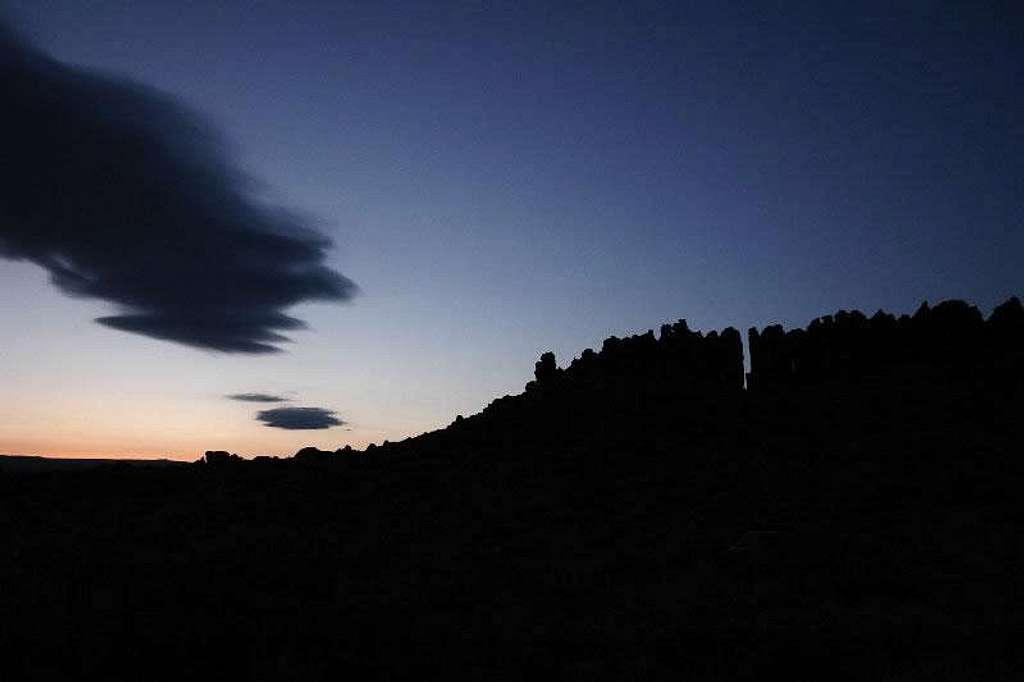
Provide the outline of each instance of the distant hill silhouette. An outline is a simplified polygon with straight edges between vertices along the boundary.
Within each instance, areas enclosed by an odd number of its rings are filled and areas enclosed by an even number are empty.
[[[92,458],[64,458],[22,455],[0,455],[0,471],[17,472],[39,472],[85,470],[101,467],[165,467],[184,466],[183,462],[166,459],[114,459]]]
[[[913,316],[840,312],[793,331],[772,326],[748,332],[749,375],[744,376],[742,337],[733,328],[701,335],[681,322],[584,352],[564,368],[544,353],[523,393],[497,399],[476,415],[456,418],[450,427],[395,443],[329,452],[306,447],[292,458],[243,458],[211,450],[195,465],[157,470],[120,468],[40,475],[0,474],[0,568],[0,613],[7,669],[39,679],[162,678],[216,674],[252,679],[438,679],[521,679],[529,675],[585,679],[1019,679],[1024,670],[1019,641],[1024,624],[1020,494],[1024,483],[1024,308],[1013,298],[986,318],[959,300],[921,306]]]

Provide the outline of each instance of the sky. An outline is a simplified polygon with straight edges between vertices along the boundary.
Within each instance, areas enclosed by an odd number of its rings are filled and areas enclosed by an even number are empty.
[[[195,459],[208,449],[287,456],[307,444],[327,449],[402,438],[439,428],[503,395],[521,392],[540,353],[552,349],[562,364],[608,336],[638,333],[682,317],[701,330],[780,323],[794,327],[841,308],[911,313],[922,300],[966,299],[984,311],[1024,290],[1023,11],[1011,2],[665,2],[418,2],[5,0],[0,13],[18,47],[0,53],[9,64],[28,52],[45,57],[19,62],[6,99],[17,113],[3,124],[4,147],[21,150],[0,177],[0,430],[0,453]],[[42,176],[51,188],[40,225],[17,218]],[[61,94],[44,131],[36,114],[43,81]],[[229,399],[252,392],[279,402]],[[137,155],[135,135],[157,153]],[[103,144],[79,143],[99,129]]]

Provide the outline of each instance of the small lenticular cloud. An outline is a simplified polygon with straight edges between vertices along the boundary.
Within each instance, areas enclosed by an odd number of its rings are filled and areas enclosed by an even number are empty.
[[[246,402],[268,403],[279,402],[287,402],[289,399],[285,397],[261,393],[239,393],[225,396],[229,399],[237,401]]]
[[[256,419],[269,427],[291,430],[313,430],[324,429],[347,424],[342,420],[336,417],[334,411],[316,407],[281,407],[258,412]]]

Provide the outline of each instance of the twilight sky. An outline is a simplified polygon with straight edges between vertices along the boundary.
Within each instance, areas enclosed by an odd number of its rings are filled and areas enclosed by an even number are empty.
[[[64,63],[59,80],[91,94],[98,82],[145,99],[75,96],[44,141],[26,133],[33,119],[5,119],[2,148],[38,148],[32,167],[61,185],[76,177],[50,161],[67,152],[84,120],[108,123],[145,110],[140,134],[153,134],[168,158],[158,174],[132,165],[118,135],[97,146],[122,173],[97,214],[117,223],[98,237],[92,222],[52,232],[77,259],[88,255],[95,279],[59,279],[71,256],[36,256],[36,233],[8,221],[31,173],[0,172],[0,293],[0,453],[197,458],[206,448],[282,456],[308,444],[330,449],[414,435],[478,410],[496,396],[521,391],[540,352],[554,349],[561,363],[612,334],[636,333],[685,316],[695,329],[772,324],[798,325],[839,308],[909,312],[923,299],[964,298],[988,311],[1011,294],[1024,294],[1023,11],[1013,2],[623,2],[417,2],[5,0],[0,15],[26,45]],[[30,71],[3,99],[27,98],[44,71]],[[238,294],[196,315],[194,303],[213,290]],[[151,220],[145,190],[155,185],[168,204]],[[197,139],[185,136],[178,110],[197,112]],[[207,157],[206,133],[225,140],[225,157]],[[237,186],[221,160],[259,182]],[[268,262],[269,280],[251,281],[253,261]],[[165,230],[187,247],[157,248]],[[252,343],[283,347],[284,353],[253,353]],[[171,297],[165,292],[168,272],[182,276]]]

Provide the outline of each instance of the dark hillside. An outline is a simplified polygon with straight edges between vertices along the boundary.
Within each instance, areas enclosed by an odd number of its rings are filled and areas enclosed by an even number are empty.
[[[902,317],[840,313],[795,331],[773,327],[749,332],[751,371],[744,388],[741,335],[733,329],[701,336],[680,323],[650,334],[606,341],[600,352],[587,351],[562,370],[545,354],[523,394],[505,397],[440,431],[359,452],[302,450],[295,458],[247,461],[213,452],[193,466],[162,469],[109,467],[87,471],[0,475],[0,642],[15,679],[168,679],[212,673],[247,679],[510,679],[548,672],[558,679],[768,679],[775,672],[797,679],[1019,679],[1024,670],[1019,644],[1024,633],[1024,506],[1024,310],[1015,298],[984,319],[974,307],[951,301]]]

